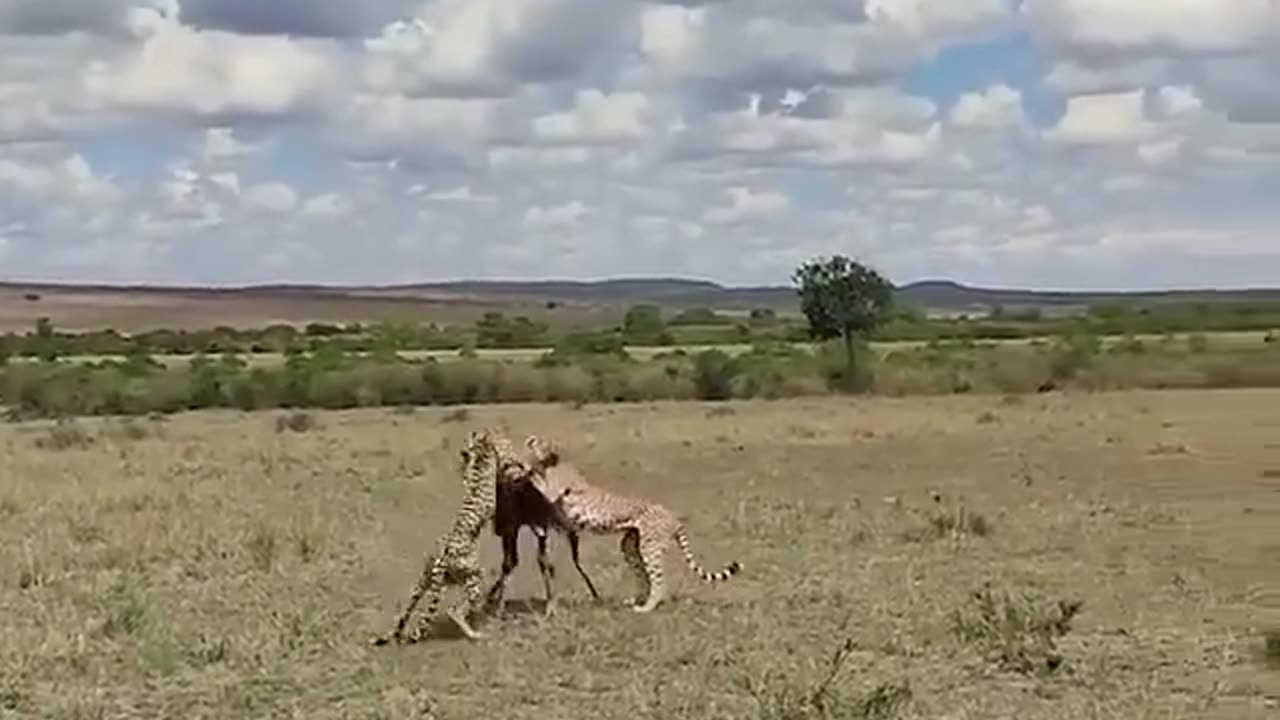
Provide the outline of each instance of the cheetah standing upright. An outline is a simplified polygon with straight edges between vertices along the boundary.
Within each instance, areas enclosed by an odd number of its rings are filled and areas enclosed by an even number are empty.
[[[479,563],[478,538],[485,524],[493,517],[495,508],[495,487],[500,475],[525,475],[531,470],[512,453],[504,450],[506,443],[500,433],[491,428],[469,433],[460,454],[465,497],[450,529],[440,540],[434,553],[428,556],[423,569],[393,630],[372,640],[373,645],[382,645],[392,641],[419,641],[424,637],[446,586],[462,585],[464,595],[447,614],[467,637],[474,640],[485,636],[470,625],[468,615],[477,609],[483,596],[482,583],[484,573]],[[407,639],[403,631],[415,607],[425,596],[427,600],[423,616]]]
[[[649,500],[623,496],[589,484],[575,467],[562,461],[559,452],[550,444],[536,436],[529,436],[525,442],[536,465],[530,480],[558,511],[566,527],[576,531],[587,531],[597,534],[622,533],[620,548],[641,586],[641,594],[634,599],[633,610],[640,613],[650,613],[666,596],[666,587],[663,574],[663,557],[672,540],[678,543],[688,567],[706,583],[724,581],[741,570],[741,564],[734,560],[721,571],[712,573],[702,568],[692,554],[684,524],[669,508]]]

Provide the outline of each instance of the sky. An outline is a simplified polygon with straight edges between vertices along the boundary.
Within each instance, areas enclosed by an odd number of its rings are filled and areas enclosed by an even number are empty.
[[[870,263],[897,283],[929,278],[1003,287],[1102,289],[1280,285],[1280,39],[1280,0],[218,0],[0,0],[0,278],[125,283],[400,283],[443,280],[683,276],[737,285],[787,283],[798,262],[839,252]]]

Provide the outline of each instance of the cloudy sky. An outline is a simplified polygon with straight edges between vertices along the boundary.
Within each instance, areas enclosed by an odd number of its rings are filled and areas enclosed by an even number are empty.
[[[444,279],[684,275],[736,284],[785,282],[798,260],[838,251],[864,258],[898,281],[941,277],[989,285],[1073,288],[1280,285],[1280,0],[404,0],[0,0],[0,277],[123,282],[403,282]]]

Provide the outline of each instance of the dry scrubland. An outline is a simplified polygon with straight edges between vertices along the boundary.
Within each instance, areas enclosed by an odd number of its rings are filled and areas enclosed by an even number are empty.
[[[619,322],[623,311],[615,307],[562,304],[552,312],[541,302],[494,299],[456,299],[380,296],[375,293],[356,295],[242,293],[238,295],[189,294],[71,288],[40,290],[36,302],[25,298],[29,291],[0,285],[0,332],[26,332],[44,316],[62,331],[85,331],[108,328],[128,333],[159,329],[199,329],[219,326],[262,327],[276,323],[396,321],[401,322],[422,322],[424,317],[440,323],[473,323],[490,310],[527,315],[534,319],[547,321],[557,328],[582,324]]]
[[[1280,627],[1280,393],[1267,391],[1169,392],[1014,397],[975,397],[595,406],[493,406],[471,409],[371,410],[292,416],[212,411],[151,420],[8,424],[0,432],[0,717],[436,718],[1262,718],[1280,715],[1280,670],[1267,666],[1266,629]],[[558,542],[560,612],[545,620],[521,603],[540,594],[530,537],[523,538],[524,561],[508,594],[512,617],[485,625],[492,637],[478,645],[451,638],[416,646],[375,649],[364,643],[394,618],[421,560],[458,501],[455,450],[466,429],[490,421],[563,439],[574,459],[608,485],[660,499],[682,510],[705,565],[741,558],[744,574],[716,588],[700,587],[681,569],[671,602],[640,618],[620,605],[633,590],[613,538],[585,538],[584,561],[608,602],[592,604]],[[487,561],[497,567],[497,540],[486,535]],[[839,672],[829,678],[832,655],[843,647]]]
[[[723,344],[679,344],[671,346],[626,346],[626,351],[634,359],[644,361],[679,350],[691,355],[715,349],[734,357],[749,352],[754,346],[748,343]],[[1217,349],[1255,348],[1264,343],[1269,333],[1261,331],[1226,331],[1194,334],[1184,333],[1170,335],[1176,340],[1198,335]],[[472,351],[477,358],[516,362],[536,362],[549,348],[480,348]],[[432,357],[440,362],[464,359],[458,350],[401,350],[396,354],[407,360],[422,360]],[[1166,336],[1154,334],[1137,334],[1130,336],[1099,336],[1100,345],[1107,348],[1134,342],[1160,344]],[[882,355],[892,351],[924,348],[930,343],[922,340],[889,340],[869,342],[869,347]],[[250,367],[272,368],[283,365],[287,359],[283,353],[247,353],[242,356]],[[1037,342],[1050,342],[1053,337],[1038,337],[980,340],[976,342],[995,347],[1017,348]],[[196,356],[188,354],[156,354],[151,359],[165,367],[182,367]],[[104,360],[124,360],[123,356],[101,355],[73,355],[65,358],[66,362],[77,363],[97,362]],[[791,347],[810,352],[817,346],[813,343],[790,343]],[[10,360],[14,362],[37,362],[37,358],[23,357]]]

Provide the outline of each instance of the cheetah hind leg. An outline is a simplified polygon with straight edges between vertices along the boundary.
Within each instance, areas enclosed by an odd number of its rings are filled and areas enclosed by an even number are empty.
[[[663,569],[663,554],[666,547],[666,536],[655,533],[645,533],[640,536],[640,542],[639,553],[648,582],[649,591],[648,596],[644,603],[633,608],[636,613],[650,613],[666,597],[666,587]]]
[[[640,536],[638,530],[629,527],[623,534],[620,543],[620,548],[628,565],[632,570],[637,581],[638,591],[632,602],[632,606],[638,606],[645,601],[650,593],[649,576],[645,568],[645,563],[640,552]]]
[[[426,597],[428,605],[433,605],[437,602],[445,580],[445,567],[437,555],[430,555],[427,559],[407,602],[395,625],[391,631],[374,637],[370,642],[373,646],[380,646],[395,642],[405,641],[404,629],[415,607]]]
[[[463,585],[463,597],[456,603],[448,614],[450,618],[468,639],[477,640],[487,637],[485,633],[479,632],[469,623],[468,618],[471,613],[479,608],[484,598],[484,593],[482,587],[484,573],[477,568],[467,572]]]

